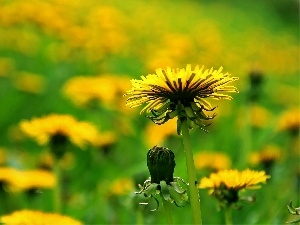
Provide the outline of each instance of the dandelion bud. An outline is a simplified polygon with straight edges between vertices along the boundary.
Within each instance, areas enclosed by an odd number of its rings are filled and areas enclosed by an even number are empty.
[[[158,184],[163,180],[168,184],[173,181],[173,176],[175,165],[175,157],[173,152],[167,148],[154,146],[153,148],[148,151],[147,156],[147,165],[150,173],[151,179],[151,183],[156,183]]]
[[[253,71],[249,74],[250,90],[249,97],[250,101],[254,102],[258,101],[260,96],[261,96],[262,88],[264,80],[264,74],[258,71]]]

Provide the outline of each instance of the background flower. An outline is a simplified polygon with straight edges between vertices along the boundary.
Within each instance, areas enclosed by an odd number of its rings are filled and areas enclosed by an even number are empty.
[[[96,140],[98,133],[97,128],[90,123],[86,122],[80,122],[70,115],[63,115],[54,114],[43,117],[34,119],[30,121],[23,121],[20,123],[20,127],[23,132],[29,136],[36,139],[39,144],[45,144],[49,143],[50,139],[56,135],[60,135],[64,136],[77,146],[83,147],[87,143],[92,143]]]
[[[230,168],[231,164],[231,162],[230,158],[226,154],[219,152],[214,152],[202,151],[195,154],[195,168],[199,170],[200,169],[211,169],[212,171],[216,171]]]
[[[16,211],[10,214],[1,216],[0,219],[1,222],[8,225],[27,225],[32,224],[41,225],[62,224],[78,225],[82,224],[82,223],[70,217],[52,213],[45,213],[40,211],[28,210],[19,210],[21,211]]]
[[[247,169],[248,170],[241,171],[241,172],[237,170],[223,170],[216,173],[212,173],[209,178],[202,178],[199,185],[199,188],[209,188],[213,189],[216,188],[216,189],[220,188],[223,183],[227,189],[241,190],[247,188],[257,188],[259,183],[264,183],[270,176],[266,175],[264,171],[254,171]]]

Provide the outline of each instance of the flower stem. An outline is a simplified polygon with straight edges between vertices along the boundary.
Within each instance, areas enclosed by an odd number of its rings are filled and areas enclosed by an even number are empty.
[[[232,222],[232,213],[231,206],[229,206],[225,208],[225,223],[226,225],[230,225],[234,224]]]
[[[190,139],[188,124],[186,119],[185,118],[182,122],[182,133],[184,149],[186,158],[186,162],[188,177],[190,197],[191,208],[192,214],[192,218],[193,224],[202,224],[201,212],[200,207],[200,197],[198,192],[197,183],[196,173],[194,163],[193,154],[191,146]]]
[[[137,220],[136,224],[139,225],[143,225],[144,223],[144,217],[142,209],[138,208],[137,211],[137,215],[136,222]]]
[[[174,224],[173,223],[173,220],[171,210],[171,204],[170,202],[165,200],[162,194],[163,193],[160,193],[162,200],[165,212],[167,224],[170,225]]]
[[[57,180],[56,185],[54,189],[54,210],[56,213],[60,213],[61,211],[61,202],[62,198],[61,193],[61,176],[60,172],[61,173],[59,165],[59,160],[54,157],[54,167],[53,169]]]

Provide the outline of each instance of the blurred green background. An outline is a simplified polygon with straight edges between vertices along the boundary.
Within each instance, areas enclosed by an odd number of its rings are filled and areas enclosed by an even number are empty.
[[[149,176],[146,164],[146,152],[156,144],[172,149],[176,157],[175,176],[187,178],[181,139],[175,134],[176,126],[171,122],[160,127],[154,126],[150,120],[139,114],[139,109],[125,109],[126,97],[122,96],[130,87],[129,80],[155,72],[155,68],[185,68],[187,64],[218,68],[223,65],[223,71],[240,78],[234,85],[239,89],[240,94],[233,94],[233,101],[210,101],[213,106],[218,106],[216,110],[217,116],[208,128],[209,134],[197,128],[191,132],[193,150],[195,154],[205,151],[223,153],[231,160],[230,168],[245,169],[264,169],[263,163],[250,164],[251,154],[274,145],[280,152],[280,157],[274,158],[272,167],[267,171],[272,177],[261,189],[246,192],[256,194],[256,202],[233,212],[234,224],[282,224],[294,218],[287,211],[286,205],[292,200],[297,207],[300,203],[299,198],[300,171],[299,166],[299,78],[299,2],[295,0],[240,1],[236,0],[194,1],[173,0],[155,1],[113,0],[109,1],[51,0],[0,0],[0,129],[1,165],[24,170],[41,168],[48,146],[41,146],[21,133],[18,127],[20,121],[54,113],[73,115],[77,120],[92,122],[102,133],[111,132],[115,138],[100,146],[88,146],[83,150],[74,146],[69,156],[63,163],[63,187],[64,199],[62,214],[71,216],[87,224],[136,224],[141,214],[145,224],[165,224],[163,206],[153,213],[147,208],[138,205],[132,194]],[[25,191],[12,193],[2,190],[0,205],[1,216],[23,208],[52,212],[52,190],[46,189],[32,195]],[[66,86],[70,80],[79,77],[106,77],[98,87],[102,96],[86,105],[79,104],[72,95],[66,94]],[[205,190],[200,190],[203,224],[224,224],[223,213],[217,210],[217,201]],[[191,222],[189,205],[183,208],[173,207],[174,223],[187,224]],[[210,169],[199,169],[198,178],[209,175]],[[89,91],[89,86],[83,85],[82,89]]]

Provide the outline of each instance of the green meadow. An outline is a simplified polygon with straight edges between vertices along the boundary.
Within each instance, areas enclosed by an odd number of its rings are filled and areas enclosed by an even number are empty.
[[[157,125],[140,112],[146,104],[132,108],[126,106],[126,92],[132,87],[130,80],[155,73],[158,68],[185,68],[190,63],[193,69],[198,65],[206,69],[223,67],[223,72],[240,79],[229,84],[236,87],[240,93],[229,93],[233,100],[206,99],[216,109],[208,114],[218,114],[204,130],[197,127],[190,130],[191,145],[193,150],[198,181],[221,169],[228,169],[265,171],[270,177],[260,188],[241,190],[239,196],[251,196],[255,201],[242,203],[232,211],[232,224],[284,224],[289,221],[299,219],[299,215],[290,214],[287,207],[292,200],[295,207],[300,207],[299,124],[300,119],[299,102],[299,2],[291,0],[241,1],[176,0],[154,1],[114,0],[110,1],[48,0],[0,0],[0,9],[0,217],[25,209],[64,215],[80,221],[84,224],[166,224],[165,212],[159,195],[155,196],[159,202],[158,210],[154,197],[147,206],[138,204],[146,200],[136,193],[150,176],[147,166],[147,151],[156,145],[166,147],[174,152],[176,164],[174,175],[187,181],[187,170],[181,135],[176,134],[176,117],[162,125]],[[96,140],[90,141],[94,134],[89,129],[81,131],[79,126],[64,127],[67,133],[77,130],[79,136],[83,134],[88,141],[82,145],[72,140],[66,144],[56,166],[49,142],[35,139],[22,130],[19,124],[54,114],[67,115],[81,122],[86,122],[98,131]],[[200,201],[203,224],[225,224],[224,210],[219,207],[218,200],[206,189],[199,189]],[[50,181],[42,176],[33,177],[27,187],[15,187],[11,183],[19,183],[18,177],[5,172],[4,168],[12,168],[19,171],[44,170],[52,174],[59,184],[60,209],[57,208],[55,185],[44,187],[43,182]],[[191,208],[188,202],[183,207],[171,206],[174,224],[192,224]],[[200,156],[204,152],[224,156],[207,162],[208,157]],[[56,120],[48,124],[49,129],[55,128]],[[41,186],[30,186],[31,182],[42,182]],[[60,176],[56,178],[55,167],[60,169]],[[31,124],[30,128],[38,134],[38,129]],[[182,182],[182,187],[188,190],[187,186]]]

